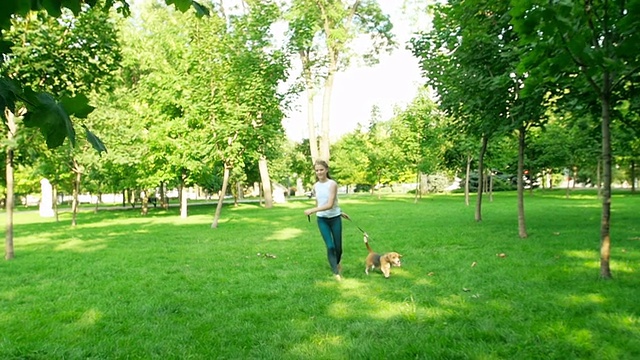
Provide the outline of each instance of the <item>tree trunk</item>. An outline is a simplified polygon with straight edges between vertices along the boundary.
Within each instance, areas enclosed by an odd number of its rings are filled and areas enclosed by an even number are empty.
[[[5,259],[10,260],[14,258],[13,233],[13,219],[14,197],[14,171],[13,164],[14,150],[8,146],[6,154],[6,199],[5,203],[6,209],[6,223],[5,246]],[[9,134],[9,143],[11,143],[13,136]]]
[[[72,213],[72,221],[71,225],[76,227],[77,223],[77,217],[79,205],[79,196],[81,177],[81,170],[78,163],[76,159],[73,159],[73,170],[74,174],[73,187]]]
[[[57,184],[57,180],[56,183],[52,184],[52,190],[53,204],[53,208],[56,222],[59,222],[59,211],[57,202],[58,202]]]
[[[129,190],[127,191],[129,204],[133,207],[131,208],[135,208],[136,204],[136,197],[135,190],[131,189],[127,189]]]
[[[484,166],[483,162],[487,147],[488,140],[487,136],[483,134],[481,142],[481,147],[478,160],[478,182],[477,197],[475,213],[475,220],[478,222],[482,221],[482,198],[483,194],[484,170]]]
[[[611,149],[610,116],[610,73],[604,72],[604,89],[602,99],[602,159],[604,180],[603,189],[600,245],[600,276],[604,279],[611,279],[612,275],[610,269],[610,254],[611,240],[610,236],[611,194],[612,171],[611,160],[612,160]]]
[[[602,196],[602,171],[601,167],[602,165],[602,159],[599,159],[597,163],[597,189],[598,197],[601,198]]]
[[[231,187],[234,200],[234,207],[237,207],[239,204],[239,194],[240,182],[238,181],[236,181],[234,185]]]
[[[226,163],[224,169],[223,183],[220,196],[219,196],[217,205],[213,221],[210,228],[217,228],[221,214],[221,212],[223,205],[224,198],[224,194],[226,194],[226,189],[228,185],[230,170]]]
[[[430,194],[429,185],[430,187],[429,178],[429,174],[425,174],[425,187],[424,192],[425,190],[425,195],[429,195]]]
[[[319,155],[318,144],[318,140],[316,132],[316,126],[314,113],[315,109],[314,103],[315,93],[315,87],[313,84],[310,60],[308,54],[300,50],[299,55],[301,60],[303,71],[303,76],[306,88],[307,98],[307,124],[310,150],[312,165],[318,159]]]
[[[237,199],[236,204],[237,206],[238,204],[238,202],[244,199],[244,190],[243,185],[239,180],[236,184]]]
[[[569,169],[566,169],[566,193],[565,197],[568,199],[570,196],[570,189],[571,177],[569,176],[570,172]]]
[[[14,259],[14,250],[13,239],[14,235],[13,228],[14,189],[14,149],[12,148],[13,140],[17,130],[17,126],[15,122],[15,115],[7,108],[4,109],[8,129],[7,134],[8,143],[6,150],[6,199],[5,203],[6,211],[5,249],[5,259],[10,260]]]
[[[488,180],[489,186],[489,201],[492,202],[493,202],[493,194],[494,176],[492,169],[490,172],[489,170],[489,182]]]
[[[263,156],[259,160],[259,168],[265,201],[265,208],[273,208],[273,199],[272,194],[271,183],[269,174],[268,169],[267,159]]]
[[[331,98],[335,73],[338,64],[332,58],[327,77],[325,80],[324,87],[321,128],[320,145],[320,158],[328,162],[330,161],[330,114]]]
[[[553,185],[552,170],[548,168],[545,175],[547,184],[547,189],[551,190],[553,189]]]
[[[329,5],[333,2],[316,1],[321,14],[322,24],[325,35],[325,41],[327,52],[328,63],[326,76],[324,85],[320,146],[320,157],[328,162],[330,161],[330,141],[329,134],[330,106],[334,80],[338,67],[341,52],[344,44],[342,40],[330,35],[335,32],[335,28],[332,24],[334,20],[332,19],[335,15],[335,10],[330,8],[336,5]],[[352,24],[353,19],[357,9],[360,5],[360,0],[356,0],[349,6],[348,15],[341,20],[346,24]],[[347,25],[347,33],[350,29],[351,25]]]
[[[142,193],[141,200],[141,215],[146,216],[148,213],[148,202],[149,196],[147,191],[145,189]]]
[[[420,172],[421,171],[417,170],[416,179],[416,192],[414,198],[414,203],[417,203],[418,201],[418,194],[422,191],[421,188],[421,179]]]
[[[489,176],[487,176],[487,172],[485,171],[483,174],[483,187],[484,193],[490,193],[489,184],[489,180],[488,182]]]
[[[630,176],[631,178],[631,193],[634,194],[635,194],[636,190],[636,164],[635,160],[631,160]]]
[[[470,206],[470,196],[469,192],[470,178],[469,180],[470,174],[472,157],[469,154],[467,157],[466,169],[465,182],[464,196],[465,194],[465,202],[466,206]]]
[[[159,191],[161,207],[165,210],[168,210],[169,206],[168,201],[167,195],[166,197],[165,185],[164,181],[161,181],[160,183],[160,187]]]
[[[99,195],[97,195],[96,201],[94,209],[94,214],[97,214],[99,209],[99,203],[100,203],[99,199]]]
[[[188,215],[187,197],[185,192],[186,188],[186,172],[183,168],[180,180],[180,189],[179,193],[180,203],[180,212],[181,218],[186,219]]]
[[[527,238],[528,236],[526,229],[525,218],[524,195],[524,156],[526,143],[525,140],[525,127],[521,126],[519,129],[518,140],[519,146],[518,150],[517,189],[517,195],[518,199],[517,203],[518,211],[518,229],[520,238]]]

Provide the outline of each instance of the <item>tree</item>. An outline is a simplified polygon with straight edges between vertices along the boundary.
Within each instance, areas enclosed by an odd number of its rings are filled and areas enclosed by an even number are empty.
[[[279,86],[287,77],[288,63],[283,51],[274,46],[271,26],[279,17],[279,9],[273,2],[257,1],[245,1],[242,13],[225,13],[221,7],[209,17],[193,22],[189,28],[188,65],[185,75],[188,85],[183,87],[180,106],[184,111],[184,117],[202,136],[200,146],[208,151],[200,153],[201,162],[207,163],[208,168],[217,168],[213,163],[219,164],[224,171],[220,196],[212,227],[217,228],[223,201],[233,168],[249,169],[248,163],[255,163],[261,172],[267,208],[271,206],[271,182],[268,176],[267,159],[273,156],[285,135],[281,123],[287,95],[279,92]]]
[[[286,16],[289,23],[289,45],[292,51],[300,57],[302,68],[302,75],[307,94],[308,112],[308,124],[312,162],[318,157],[330,161],[330,115],[331,97],[335,75],[343,68],[348,67],[354,55],[349,49],[354,40],[363,35],[368,35],[371,40],[371,49],[361,57],[367,64],[376,63],[378,54],[382,51],[390,51],[395,45],[391,31],[392,25],[387,15],[383,14],[376,0],[335,1],[321,0],[293,0]],[[313,100],[316,90],[316,86],[321,83],[324,88],[319,142],[315,139],[316,125],[312,112],[314,111]]]
[[[417,185],[421,183],[421,174],[429,174],[441,169],[444,164],[442,159],[446,150],[446,141],[444,129],[444,114],[440,113],[434,101],[430,99],[429,92],[423,89],[409,105],[402,111],[398,112],[396,116],[392,121],[392,139],[401,152],[401,161],[406,161],[406,165],[414,175]],[[415,200],[416,202],[424,189],[417,188]]]
[[[128,56],[123,68],[122,86],[129,90],[123,94],[127,98],[124,102],[125,110],[141,120],[129,124],[133,143],[128,144],[123,150],[129,153],[129,161],[135,168],[135,188],[142,191],[142,214],[147,212],[148,194],[165,183],[174,183],[178,184],[181,218],[188,217],[187,197],[183,190],[194,184],[201,174],[215,160],[207,140],[210,131],[204,125],[206,120],[193,115],[189,108],[200,108],[200,98],[192,94],[191,88],[202,84],[194,84],[190,71],[194,52],[199,51],[192,46],[191,29],[197,23],[219,21],[215,15],[197,20],[192,12],[182,13],[156,2],[145,2],[140,8],[140,13],[135,15],[135,22],[128,23],[124,30],[124,51]],[[135,100],[131,101],[128,96],[135,93]]]
[[[109,31],[101,31],[97,37],[90,31],[90,27],[108,26],[105,17],[89,8],[75,18],[69,16],[58,22],[42,13],[29,13],[26,18],[16,18],[12,29],[3,33],[3,37],[13,40],[12,55],[1,65],[3,79],[0,86],[3,94],[0,104],[3,110],[8,139],[6,168],[7,192],[8,227],[6,243],[6,259],[13,258],[12,236],[13,173],[15,145],[14,140],[20,133],[21,123],[28,127],[35,127],[40,129],[49,148],[59,147],[67,137],[75,145],[75,131],[69,115],[74,115],[78,118],[85,118],[93,109],[88,103],[88,98],[80,93],[93,91],[101,86],[101,81],[109,77],[119,53],[111,40]],[[88,140],[99,151],[106,151],[104,144],[82,124],[85,129]],[[48,93],[35,93],[32,88],[53,93],[62,98],[59,103]],[[62,41],[51,42],[49,36],[63,35]],[[21,88],[22,84],[26,84],[32,87]]]
[[[636,30],[640,24],[640,0],[602,2],[580,1],[553,2],[533,0],[526,1],[512,1],[513,25],[525,44],[535,44],[522,60],[522,67],[528,69],[537,68],[545,77],[528,77],[529,86],[535,87],[537,83],[566,76],[584,78],[597,98],[600,105],[601,118],[602,152],[602,161],[604,173],[600,241],[600,276],[604,279],[611,279],[610,260],[611,236],[610,232],[612,167],[611,138],[612,111],[617,103],[625,98],[620,96],[631,77],[636,75],[640,66],[640,53],[637,48],[639,34]]]
[[[506,14],[506,1],[490,2],[482,0],[472,1],[451,1],[447,4],[438,4],[433,7],[434,13],[433,30],[421,33],[410,41],[414,55],[419,58],[428,84],[437,92],[439,103],[448,115],[457,118],[458,131],[477,135],[480,141],[478,164],[479,183],[476,204],[475,221],[481,221],[484,167],[484,157],[490,139],[511,130],[513,126],[508,119],[510,103],[514,95],[514,85],[511,76],[515,69],[514,58],[518,55],[512,51],[513,38]]]
[[[108,14],[93,8],[86,8],[75,16],[66,10],[59,19],[54,19],[42,12],[28,14],[26,18],[16,18],[11,29],[5,32],[5,37],[13,42],[12,53],[4,65],[8,77],[22,84],[29,84],[32,88],[49,92],[58,96],[75,96],[79,94],[90,94],[108,87],[120,59],[120,52],[112,22],[108,20]],[[77,161],[73,152],[69,152],[71,158],[68,162],[74,174],[74,195],[72,225],[75,226],[78,202],[77,197],[81,179],[81,166]],[[107,150],[101,140],[88,130],[86,123],[78,124],[86,129],[87,138],[99,152]],[[50,39],[59,37],[63,40],[54,42]],[[48,147],[53,147],[47,138]]]
[[[48,93],[37,93],[27,84],[20,84],[9,80],[4,73],[0,77],[0,106],[3,122],[7,130],[8,143],[6,153],[7,196],[12,198],[7,203],[8,209],[5,248],[5,258],[10,259],[14,258],[13,245],[13,215],[12,211],[13,203],[13,159],[15,152],[14,140],[18,130],[17,123],[21,117],[26,126],[32,126],[40,129],[45,136],[47,145],[51,148],[59,147],[68,136],[71,145],[75,145],[75,131],[69,116],[74,115],[79,118],[86,117],[93,108],[88,105],[87,97],[79,94],[71,98],[63,98],[58,101]],[[63,6],[61,2],[29,2],[21,0],[6,0],[0,10],[0,30],[9,28],[12,16],[24,17],[28,15],[30,11],[39,11],[44,9],[55,18],[61,17]],[[175,3],[177,7],[184,11],[193,6],[199,14],[206,15],[208,11],[193,0],[165,0],[169,3]],[[129,7],[127,2],[123,0],[105,0],[103,9],[110,9],[115,3],[119,3],[118,10],[127,15]],[[83,0],[65,0],[64,7],[70,9],[75,16],[82,10]],[[11,52],[12,43],[6,40],[3,30],[0,35],[0,51],[4,57]],[[98,138],[85,128],[88,139],[92,146],[99,151],[105,151],[104,145]],[[91,7],[96,4],[98,0],[89,0],[85,2]],[[80,47],[87,44],[78,43]]]
[[[371,185],[370,180],[367,175],[368,169],[368,154],[363,150],[367,148],[367,135],[364,128],[359,127],[353,131],[344,135],[333,145],[332,150],[334,160],[332,161],[331,172],[332,176],[339,180],[341,184],[350,185],[366,184]],[[311,175],[307,177],[309,183],[314,175]]]

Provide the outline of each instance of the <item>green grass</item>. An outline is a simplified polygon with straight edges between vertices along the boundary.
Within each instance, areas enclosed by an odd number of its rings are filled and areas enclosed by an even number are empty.
[[[465,206],[461,195],[429,196],[414,204],[412,197],[359,195],[341,198],[341,206],[357,223],[344,222],[345,250],[343,261],[345,281],[336,283],[327,264],[325,249],[314,222],[308,223],[303,211],[312,201],[294,201],[266,210],[253,203],[225,207],[219,229],[211,229],[213,206],[192,206],[188,219],[180,219],[177,209],[152,209],[149,216],[141,217],[138,209],[79,213],[77,228],[70,227],[70,213],[62,213],[60,222],[39,218],[36,212],[17,212],[15,219],[15,260],[0,262],[0,359],[529,359],[640,359],[640,197],[617,193],[612,200],[612,281],[599,280],[599,238],[600,202],[593,193],[581,192],[566,200],[560,191],[526,195],[528,239],[518,239],[515,193],[496,194],[493,203],[485,197],[482,223],[473,221],[474,206]],[[356,224],[371,234],[371,246],[379,252],[395,250],[404,255],[403,268],[393,268],[390,280],[376,272],[366,277],[363,266],[366,251]]]

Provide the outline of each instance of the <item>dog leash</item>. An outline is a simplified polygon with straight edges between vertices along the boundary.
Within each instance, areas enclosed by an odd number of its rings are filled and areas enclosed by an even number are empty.
[[[365,236],[370,239],[371,239],[367,232],[365,231],[356,223],[349,217],[346,219],[353,223],[360,232]]]

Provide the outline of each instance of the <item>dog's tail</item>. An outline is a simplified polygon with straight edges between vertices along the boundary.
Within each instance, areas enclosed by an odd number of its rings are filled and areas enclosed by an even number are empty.
[[[373,251],[369,244],[368,240],[369,238],[367,233],[363,233],[363,239],[367,249],[369,253],[373,253]]]

